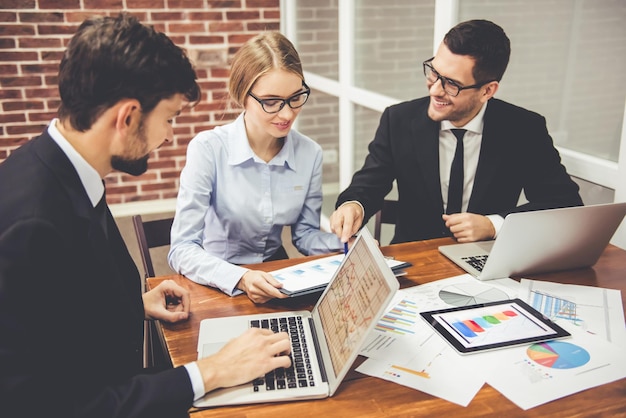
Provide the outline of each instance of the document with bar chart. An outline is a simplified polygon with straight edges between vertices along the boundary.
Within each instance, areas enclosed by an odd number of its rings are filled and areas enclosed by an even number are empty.
[[[553,321],[565,321],[588,333],[599,336],[626,349],[626,329],[624,325],[624,318],[621,294],[619,290],[586,286],[565,284],[522,279],[520,284],[519,293],[520,299],[524,300]]]
[[[481,370],[479,358],[466,359],[456,353],[453,348],[434,332],[419,315],[419,298],[415,298],[400,289],[386,314],[380,319],[376,328],[362,347],[361,354],[370,357],[356,369],[359,372],[419,390],[466,407],[486,381],[484,376],[476,371]]]

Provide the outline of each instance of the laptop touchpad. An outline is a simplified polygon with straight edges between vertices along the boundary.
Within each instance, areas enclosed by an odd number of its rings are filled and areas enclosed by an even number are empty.
[[[218,352],[226,343],[227,342],[217,342],[215,343],[206,343],[203,345],[201,358],[204,358],[214,354]]]

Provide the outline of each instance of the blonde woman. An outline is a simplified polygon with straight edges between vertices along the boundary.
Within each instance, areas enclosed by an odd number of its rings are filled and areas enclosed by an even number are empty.
[[[186,165],[182,172],[168,260],[174,270],[201,284],[215,287],[232,296],[245,292],[255,304],[285,296],[278,290],[281,284],[268,273],[246,269],[239,265],[288,258],[280,239],[283,226],[291,226],[292,242],[301,253],[308,255],[339,251],[343,246],[334,234],[319,231],[322,199],[322,148],[316,143],[291,127],[311,93],[305,82],[299,56],[291,42],[278,32],[267,32],[254,37],[241,47],[233,59],[229,83],[230,98],[244,110],[234,122],[199,134],[189,143]]]

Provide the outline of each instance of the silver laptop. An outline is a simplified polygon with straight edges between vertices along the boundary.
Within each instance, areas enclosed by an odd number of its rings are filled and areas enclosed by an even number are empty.
[[[562,208],[509,214],[505,219],[496,240],[440,246],[439,251],[479,280],[488,280],[535,273],[541,273],[587,267],[595,263],[607,245],[626,214],[626,203],[607,204]]]
[[[247,384],[210,392],[193,404],[198,408],[226,405],[324,398],[334,394],[357,356],[364,340],[382,315],[399,287],[398,282],[367,228],[363,228],[312,311],[298,311],[206,319],[201,321],[198,346],[198,359],[210,355],[217,351],[229,340],[239,335],[251,326],[290,331],[292,343],[292,364],[296,369],[278,369]]]

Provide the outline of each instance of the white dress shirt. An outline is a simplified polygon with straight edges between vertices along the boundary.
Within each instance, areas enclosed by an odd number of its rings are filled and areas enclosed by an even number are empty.
[[[444,214],[447,207],[447,203],[450,173],[452,161],[455,153],[457,140],[451,130],[454,129],[467,129],[463,139],[464,149],[464,178],[462,204],[462,212],[466,212],[469,204],[477,169],[480,152],[484,122],[484,115],[488,102],[483,105],[483,106],[477,115],[465,125],[461,127],[456,127],[449,121],[445,120],[441,122],[439,134],[439,160],[441,188],[442,196],[444,204]],[[486,215],[492,223],[497,235],[504,220],[499,214]]]
[[[262,262],[276,252],[282,244],[281,237],[283,226],[291,225],[292,241],[298,250],[305,255],[328,253],[342,249],[340,241],[334,234],[320,231],[320,222],[322,199],[322,149],[316,142],[292,129],[285,138],[283,147],[271,161],[266,162],[255,155],[248,143],[243,112],[234,122],[199,133],[188,145],[186,165],[181,173],[176,212],[171,234],[171,246],[168,258],[170,266],[176,271],[198,283],[215,287],[230,295],[242,293],[235,287],[247,269],[238,265]]]

